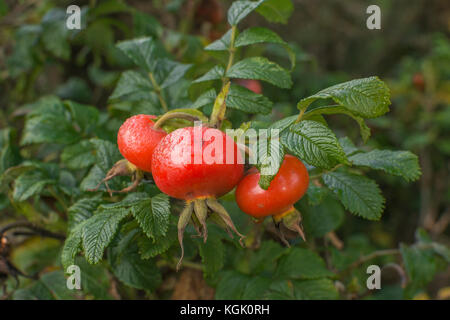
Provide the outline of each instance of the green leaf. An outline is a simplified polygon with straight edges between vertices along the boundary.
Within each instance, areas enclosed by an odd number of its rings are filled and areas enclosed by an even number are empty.
[[[153,86],[149,78],[136,71],[126,71],[122,73],[122,74],[113,92],[109,98],[110,100],[119,99],[127,100],[131,101],[148,100],[153,100],[154,98]]]
[[[383,211],[385,199],[384,199],[378,186],[374,181],[366,177],[359,175],[342,171],[338,172],[331,172],[323,175],[323,180],[326,186],[333,191],[344,205],[346,209],[355,214],[370,220],[379,220]]]
[[[267,0],[255,10],[263,16],[270,22],[281,23],[286,24],[294,9],[294,7],[291,0]]]
[[[138,289],[153,290],[157,288],[161,282],[161,273],[153,260],[145,260],[141,259],[136,241],[135,240],[136,230],[125,235],[119,234],[119,235],[108,249],[108,260],[114,274],[120,281],[127,285]]]
[[[307,195],[308,199],[308,204],[312,206],[316,206],[322,203],[328,193],[328,191],[326,188],[317,186],[312,184],[309,184],[306,195]]]
[[[266,0],[261,0],[257,1],[234,1],[230,7],[228,11],[227,18],[230,25],[236,25],[249,14],[265,1]]]
[[[101,195],[96,195],[92,197],[81,198],[77,201],[68,208],[68,229],[71,230],[84,221],[92,217],[95,211],[101,202]]]
[[[36,281],[38,282],[35,282],[30,286],[26,288],[22,288],[14,291],[12,298],[14,300],[55,300],[54,296],[52,294],[49,290],[41,281]]]
[[[82,104],[67,100],[63,103],[69,111],[71,116],[72,125],[74,125],[78,131],[84,134],[90,134],[97,125],[99,120],[99,113],[98,109],[92,106]]]
[[[167,195],[161,193],[151,198],[140,199],[132,204],[131,209],[132,214],[137,220],[140,226],[147,236],[155,240],[160,237],[165,236],[168,229],[170,213],[170,208],[169,199]]]
[[[363,140],[365,143],[371,135],[370,128],[366,124],[363,118],[355,114],[342,106],[338,106],[332,105],[334,106],[329,106],[319,107],[315,108],[310,111],[306,112],[303,118],[305,119],[309,119],[317,115],[344,114],[354,119],[358,124],[360,128],[360,133]]]
[[[227,107],[235,109],[240,110],[247,113],[268,114],[272,111],[273,102],[264,96],[256,93],[242,86],[238,85],[231,85],[229,92],[226,99],[226,103]]]
[[[70,171],[66,170],[62,170],[59,172],[58,183],[58,188],[64,193],[70,197],[75,196],[77,196],[80,192],[77,185],[77,181],[75,177]]]
[[[178,81],[164,90],[164,96],[166,99],[167,105],[169,105],[171,110],[175,109],[186,108],[191,102],[189,95],[189,89],[191,85],[191,81],[183,78]]]
[[[269,289],[272,280],[268,278],[257,276],[259,277],[254,277],[247,282],[243,292],[242,295],[242,299],[245,300],[260,300],[264,298],[267,290]]]
[[[44,285],[51,293],[54,298],[58,300],[75,300],[75,292],[67,288],[66,281],[67,281],[64,276],[64,272],[60,270],[46,273],[39,278],[39,281],[44,284]]]
[[[94,138],[89,141],[94,145],[96,152],[96,164],[106,173],[121,157],[120,153],[116,145],[108,141]]]
[[[325,263],[320,256],[310,250],[301,248],[292,248],[289,253],[281,258],[276,273],[277,277],[280,277],[288,279],[315,279],[333,276],[334,274],[326,268]]]
[[[68,41],[69,30],[66,26],[66,14],[64,10],[58,9],[51,9],[43,18],[41,23],[42,27],[42,42],[46,50],[50,52],[55,56],[64,60],[69,60],[71,51],[70,45]]]
[[[157,61],[161,54],[160,49],[154,39],[150,37],[144,37],[146,38],[141,38],[119,42],[117,46],[120,50],[134,62],[134,64],[149,73],[153,72],[153,71],[157,65]]]
[[[215,100],[217,96],[215,89],[210,89],[199,96],[195,102],[189,108],[196,109],[203,107],[207,105],[213,105]]]
[[[89,171],[89,172],[83,179],[80,184],[80,190],[85,191],[87,191],[95,189],[102,179],[105,178],[106,174],[107,171],[101,169],[98,165],[94,165]],[[106,191],[106,187],[102,184],[101,184],[98,189],[100,191]]]
[[[48,185],[52,185],[56,183],[56,181],[50,177],[44,172],[40,170],[30,170],[32,171],[27,171],[22,174],[15,180],[13,193],[13,197],[14,201],[24,201],[32,196],[40,194],[44,189]]]
[[[339,298],[339,295],[337,290],[333,283],[333,281],[329,279],[319,279],[315,280],[294,281],[294,291],[296,299],[305,300],[335,300]]]
[[[81,223],[77,225],[69,232],[68,236],[65,241],[64,244],[61,255],[61,262],[64,269],[66,269],[75,263],[75,258],[78,253],[81,249],[82,237],[82,230],[85,222],[81,222]]]
[[[130,211],[122,208],[118,210],[111,210],[99,213],[86,220],[82,232],[83,247],[85,252],[85,256],[89,263],[94,264],[98,263],[102,259],[105,249],[110,243],[117,231],[120,223],[128,214]]]
[[[100,265],[91,265],[87,263],[85,259],[81,257],[76,257],[75,264],[79,266],[81,271],[81,285],[83,292],[91,294],[97,299],[105,300],[108,299],[108,300],[112,299],[109,293],[110,286],[110,282],[109,275],[107,270],[104,266]]]
[[[122,158],[120,153],[116,145],[108,141],[94,138],[94,139],[89,140],[94,147],[96,153],[96,157],[95,164],[90,170],[88,174],[82,181],[80,185],[80,190],[87,191],[96,188],[99,182],[105,177],[107,172],[111,169],[114,164]],[[120,182],[120,178],[116,178],[108,182],[109,186],[114,190],[121,190],[124,186]],[[98,190],[102,191],[106,191],[106,188],[104,184],[101,184]]]
[[[271,284],[269,288],[269,291],[265,294],[265,298],[267,299],[274,300],[291,300],[295,299],[294,295],[293,284],[291,280],[279,279],[275,279]]]
[[[416,155],[408,151],[401,151],[379,150],[376,149],[366,153],[358,153],[350,157],[349,159],[354,165],[361,166],[365,166],[374,169],[382,170],[389,174],[403,177],[407,181],[413,181],[418,179],[421,174],[418,158]]]
[[[226,51],[228,50],[230,46],[231,40],[232,29],[229,29],[221,38],[213,42],[204,48],[204,50],[211,51]]]
[[[351,140],[347,137],[343,137],[338,139],[340,144],[342,147],[346,155],[349,157],[356,153],[360,151]]]
[[[152,258],[160,254],[165,252],[176,242],[177,238],[177,231],[175,226],[169,226],[169,229],[164,237],[157,238],[156,240],[149,239],[144,233],[137,239],[137,243],[139,248],[139,252],[142,259],[147,259]]]
[[[8,70],[12,78],[17,78],[21,74],[30,70],[35,66],[36,62],[35,56],[38,42],[40,38],[42,31],[42,25],[32,25],[26,24],[17,28],[17,30],[14,34],[14,38],[15,42],[14,50],[10,56],[6,60]]]
[[[378,249],[372,245],[367,235],[360,233],[353,233],[346,238],[345,244],[343,249],[339,250],[333,247],[330,248],[331,254],[331,264],[338,270],[342,271],[349,267],[357,260],[364,256],[368,255]],[[364,268],[360,268],[359,270],[355,268],[354,272],[357,273],[363,270],[364,284],[367,278],[367,275]],[[364,266],[367,266],[373,263],[371,260],[370,262],[364,263]]]
[[[48,266],[54,266],[57,262],[61,247],[60,240],[42,237],[30,237],[14,248],[13,254],[9,256],[11,263],[18,269],[29,275],[43,272]]]
[[[244,30],[241,34],[236,37],[235,47],[239,47],[246,46],[259,43],[267,43],[286,44],[286,42],[279,37],[275,32],[269,29],[261,27],[255,27]]]
[[[328,233],[339,228],[343,224],[345,213],[343,208],[340,203],[329,196],[328,197],[325,192],[325,198],[321,203],[312,207],[305,208],[301,207],[302,219],[302,223],[307,237],[323,237]],[[323,187],[319,189],[328,190]]]
[[[66,82],[58,86],[55,92],[58,97],[62,99],[74,100],[83,103],[88,103],[92,98],[92,91],[90,87],[86,81],[78,77],[74,76],[69,78]]]
[[[210,276],[221,270],[224,264],[224,247],[221,238],[214,233],[210,233],[210,234],[206,243],[199,243],[199,252],[202,259],[205,275]]]
[[[261,57],[250,57],[242,60],[233,65],[227,72],[226,76],[230,78],[253,79],[265,81],[281,88],[290,88],[292,85],[292,81],[289,72],[281,67],[277,64],[268,60],[268,59]]]
[[[61,155],[61,161],[70,169],[81,169],[89,166],[95,163],[96,158],[94,147],[89,140],[83,140],[78,143],[65,147]]]
[[[148,35],[159,38],[163,35],[164,29],[156,18],[150,15],[141,12],[135,11],[133,15],[133,19],[134,33],[135,35],[140,37]]]
[[[296,115],[288,117],[287,117],[277,121],[274,123],[270,125],[268,129],[279,129],[281,135],[281,132],[285,130],[289,127],[294,123],[298,116]]]
[[[400,250],[405,267],[409,280],[407,292],[414,294],[416,290],[423,288],[430,282],[432,281],[436,273],[438,268],[434,254],[432,250],[428,249],[423,249],[414,245],[409,247],[403,244],[400,245]]]
[[[7,169],[20,163],[21,158],[18,147],[16,141],[16,135],[17,131],[13,128],[7,128],[0,130],[0,175]]]
[[[89,10],[89,13],[96,16],[109,15],[116,13],[121,13],[128,12],[132,11],[132,8],[131,8],[121,1],[115,0],[107,0],[100,3],[99,2],[96,6]]]
[[[386,84],[377,77],[370,77],[350,81],[335,85],[325,89],[307,98],[301,100],[298,104],[298,110],[304,110],[313,102],[318,99],[332,99],[337,103],[357,115],[366,118],[372,118],[380,116],[389,111],[390,99],[390,92]]]
[[[276,34],[276,33],[269,29],[260,27],[255,27],[244,30],[236,39],[235,47],[239,47],[246,46],[254,44],[263,43],[271,43],[278,44],[284,47],[288,55],[291,62],[291,72],[294,68],[296,63],[296,56],[294,52],[289,45]]]
[[[238,300],[242,299],[242,296],[249,279],[247,276],[240,273],[236,271],[227,271],[223,273],[223,274],[217,286],[215,296],[215,300]]]
[[[21,145],[25,145],[35,143],[52,143],[69,144],[79,140],[79,135],[72,124],[70,120],[69,114],[60,100],[52,95],[48,97],[44,97],[29,106],[32,110],[27,116],[21,141]]]
[[[258,274],[265,271],[273,271],[276,265],[276,261],[288,251],[288,249],[282,247],[277,243],[271,240],[267,240],[262,242],[261,247],[256,251],[252,254],[250,261],[250,267],[253,274]]]
[[[281,165],[284,159],[285,153],[278,136],[270,136],[268,140],[267,137],[268,136],[260,135],[258,139],[258,162],[256,166],[260,172],[260,178],[258,182],[260,187],[266,190],[269,188],[271,182],[275,177],[278,172]],[[267,143],[262,143],[263,139]]]
[[[305,120],[291,126],[289,130],[284,131],[281,135],[281,143],[288,151],[313,166],[321,168],[330,169],[341,163],[345,164],[349,164],[346,156],[336,137],[332,131],[323,124],[312,120]]]
[[[440,256],[449,264],[450,262],[450,248],[444,244],[434,242],[431,243],[432,248],[436,254]]]
[[[218,65],[214,67],[202,76],[199,78],[193,81],[193,83],[197,83],[207,81],[223,79],[221,78],[224,76],[225,70],[222,66],[218,66]]]
[[[172,85],[181,79],[191,67],[192,65],[188,64],[184,64],[164,58],[165,59],[158,59],[158,62],[153,73],[156,81],[160,89],[166,88]]]

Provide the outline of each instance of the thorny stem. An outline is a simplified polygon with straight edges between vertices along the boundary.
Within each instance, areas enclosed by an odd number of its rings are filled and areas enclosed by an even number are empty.
[[[225,70],[224,75],[222,79],[222,87],[221,92],[224,92],[225,87],[230,85],[230,81],[226,75],[229,70],[233,64],[236,49],[234,45],[237,31],[237,25],[233,25],[231,30],[232,34],[231,35],[230,46],[228,50],[229,52],[229,57],[226,69]],[[226,110],[226,102],[225,104],[226,95],[223,102],[217,110],[213,110],[210,120],[211,125],[215,126],[219,128],[224,117]]]
[[[235,25],[231,28],[232,32],[230,42],[230,46],[228,50],[229,52],[229,57],[227,66],[225,72],[225,76],[233,64],[235,53],[236,49],[234,45],[235,45],[235,41],[237,29],[237,26]],[[223,83],[224,86],[228,80],[229,79],[225,77]]]
[[[210,117],[210,123],[209,123],[211,127],[220,128],[223,120],[225,119],[226,107],[226,98],[228,94],[230,86],[230,82],[228,81],[224,86],[214,102],[214,106]]]
[[[150,72],[149,75],[149,77],[151,81],[156,93],[157,93],[159,101],[165,112],[169,111],[168,110],[168,107],[166,102],[163,96],[162,95],[162,91],[160,87],[156,81],[153,75],[154,74]]]
[[[171,113],[167,113],[160,117],[155,123],[153,127],[155,129],[156,129],[160,128],[163,124],[165,122],[168,120],[176,118],[189,120],[192,121],[201,121],[201,119],[196,116],[189,114],[181,112],[173,112]]]

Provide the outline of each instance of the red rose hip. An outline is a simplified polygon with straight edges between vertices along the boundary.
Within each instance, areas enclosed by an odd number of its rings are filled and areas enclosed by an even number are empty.
[[[243,161],[240,151],[233,139],[217,129],[200,126],[177,129],[163,138],[154,151],[152,159],[152,172],[155,183],[161,191],[175,198],[186,200],[185,207],[181,213],[178,222],[178,238],[182,252],[176,269],[180,267],[184,254],[183,239],[184,231],[189,222],[193,223],[198,235],[203,237],[206,243],[207,235],[206,219],[210,217],[215,222],[224,228],[232,236],[231,229],[240,237],[241,246],[243,236],[238,232],[226,210],[216,199],[232,190],[242,177],[244,168]]]
[[[233,189],[243,176],[244,162],[239,149],[233,139],[218,129],[203,127],[187,127],[175,130],[162,139],[154,151],[151,168],[154,180],[159,189],[165,193],[175,198],[189,200],[204,197],[220,197]]]
[[[251,216],[258,219],[262,219],[268,216],[272,216],[279,232],[280,223],[290,230],[297,232],[304,240],[305,238],[301,224],[301,214],[294,208],[294,204],[303,197],[307,190],[309,182],[309,177],[307,169],[301,161],[295,157],[290,155],[286,155],[275,178],[272,180],[267,190],[262,189],[259,185],[260,173],[256,170],[252,171],[241,180],[236,189],[236,202],[242,211]],[[288,244],[281,231],[280,236],[283,241]]]
[[[123,157],[140,169],[144,171],[151,172],[152,155],[154,150],[162,138],[168,134],[163,129],[153,129],[155,116],[141,114],[130,117],[123,123],[118,132],[117,141],[119,150]]]

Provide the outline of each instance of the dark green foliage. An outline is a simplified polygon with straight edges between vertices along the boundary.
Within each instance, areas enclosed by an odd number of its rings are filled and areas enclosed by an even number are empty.
[[[38,279],[22,281],[16,291],[12,277],[7,278],[6,292],[0,286],[0,297],[10,291],[12,299],[115,299],[168,298],[174,286],[176,263],[180,255],[177,234],[177,220],[183,204],[159,191],[149,173],[145,173],[137,189],[127,194],[113,192],[131,185],[130,177],[115,177],[106,184],[101,182],[113,165],[122,158],[116,143],[118,129],[126,118],[141,113],[159,116],[167,112],[183,112],[206,121],[225,101],[225,119],[219,128],[278,129],[279,135],[259,134],[258,162],[254,165],[261,173],[259,185],[268,190],[286,154],[297,156],[307,167],[311,178],[307,194],[294,205],[301,213],[307,242],[288,236],[291,247],[287,248],[273,234],[273,224],[270,218],[257,225],[239,210],[232,192],[218,199],[228,211],[238,230],[245,234],[245,249],[208,219],[208,240],[190,238],[197,233],[191,226],[186,229],[184,267],[201,271],[207,284],[214,287],[216,299],[352,299],[366,296],[366,267],[371,264],[398,266],[406,280],[404,289],[398,282],[376,294],[369,293],[371,298],[390,297],[413,298],[420,293],[443,271],[448,270],[450,250],[441,240],[437,223],[427,225],[424,215],[448,209],[449,112],[448,86],[450,47],[446,38],[437,36],[432,52],[420,62],[404,61],[395,79],[380,78],[362,70],[355,80],[343,72],[330,72],[296,43],[284,40],[289,17],[295,12],[292,0],[231,1],[221,28],[222,34],[213,40],[200,35],[210,28],[200,27],[184,11],[183,1],[173,1],[168,4],[145,4],[143,10],[119,0],[95,1],[82,8],[82,30],[68,30],[65,26],[65,9],[56,7],[53,1],[44,1],[32,15],[23,18],[35,24],[1,27],[7,47],[4,73],[0,72],[1,109],[0,116],[0,225],[26,220],[52,233],[55,238],[43,240],[34,234],[25,234],[26,240],[17,244],[8,259],[27,274],[38,274]],[[74,292],[66,288],[67,268],[72,265],[80,266],[82,290]],[[425,89],[411,89],[411,72],[418,69],[424,74]],[[192,124],[184,119],[170,119],[163,128],[169,131]],[[261,82],[263,93],[257,93],[239,83],[242,79]],[[420,228],[412,245],[411,230],[417,227],[416,218],[429,234]],[[264,19],[265,27],[255,26],[252,16]],[[0,1],[0,16],[9,14]],[[272,23],[281,23],[278,32],[272,31]],[[420,179],[423,173],[427,179],[413,184],[406,184]]]

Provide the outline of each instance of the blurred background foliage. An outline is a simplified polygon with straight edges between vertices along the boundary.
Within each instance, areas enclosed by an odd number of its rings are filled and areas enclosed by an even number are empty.
[[[343,131],[362,148],[407,149],[419,155],[423,177],[412,184],[385,174],[376,176],[387,202],[382,221],[375,223],[339,213],[342,208],[327,202],[322,210],[335,210],[338,228],[331,242],[344,244],[344,250],[331,248],[333,265],[345,265],[375,250],[397,247],[399,243],[412,243],[422,236],[416,229],[426,230],[431,240],[449,244],[450,202],[450,2],[446,0],[377,0],[373,1],[357,0],[294,0],[294,10],[287,24],[269,24],[256,14],[243,22],[243,27],[269,25],[289,42],[296,54],[297,63],[292,75],[294,86],[289,91],[262,84],[264,94],[277,103],[269,116],[255,115],[244,119],[241,113],[230,110],[228,117],[234,125],[250,120],[263,125],[296,113],[295,106],[299,99],[338,82],[375,75],[387,82],[392,94],[391,112],[381,118],[367,121],[373,133],[368,145],[363,146],[355,123],[343,116],[331,116],[329,123],[338,133]],[[227,30],[225,14],[231,1],[181,0],[108,0],[102,1],[0,0],[0,173],[26,159],[53,160],[60,147],[35,145],[19,147],[24,118],[33,108],[32,103],[42,96],[52,94],[64,99],[94,106],[99,110],[99,127],[95,129],[96,136],[113,142],[119,126],[125,118],[138,113],[160,113],[151,103],[139,102],[133,103],[108,100],[122,71],[130,68],[130,61],[114,46],[117,41],[142,36],[153,36],[161,40],[166,51],[177,61],[196,64],[187,77],[196,78],[214,65],[214,59],[202,50],[205,45],[218,38]],[[37,241],[23,240],[13,254],[15,264],[24,272],[32,273],[54,268],[58,243],[53,240]],[[177,275],[167,275],[165,286],[174,289],[172,298],[210,298],[213,293],[194,268]],[[450,270],[445,264],[425,289],[412,290],[410,297],[423,298],[449,298]],[[25,214],[30,221],[35,221],[32,201],[19,204],[21,208],[11,206],[5,192],[0,197],[0,223],[14,220],[17,215]],[[262,45],[245,50],[242,54],[250,56],[263,52],[286,68],[290,61],[281,47]],[[204,89],[201,84],[192,86],[182,84],[169,89],[178,92],[174,107],[183,107],[183,102],[193,101]],[[82,31],[69,32],[65,27],[66,9],[69,4],[78,4],[82,9]],[[366,29],[366,9],[369,4],[379,4],[382,12],[382,30]],[[346,285],[354,288],[352,297],[364,297],[364,268],[354,270]],[[54,199],[47,195],[37,209],[48,214],[44,220],[50,224],[58,219],[53,216]],[[394,278],[394,285],[374,296],[380,298],[402,298],[400,287]],[[48,287],[55,283],[50,277],[62,278],[62,273],[54,273],[38,281]],[[139,293],[122,288],[121,296],[142,297]],[[305,211],[305,228],[313,224],[314,216]],[[31,291],[21,291],[15,298],[31,298]],[[98,296],[107,297],[112,295],[98,287]],[[162,287],[157,296],[170,297]],[[219,286],[215,297],[219,297],[223,288]],[[392,262],[391,258],[384,257],[379,261]],[[53,224],[54,231],[64,229]],[[196,291],[194,296],[187,295],[189,291]],[[224,59],[217,53],[216,59]],[[235,204],[230,202],[231,212]]]

